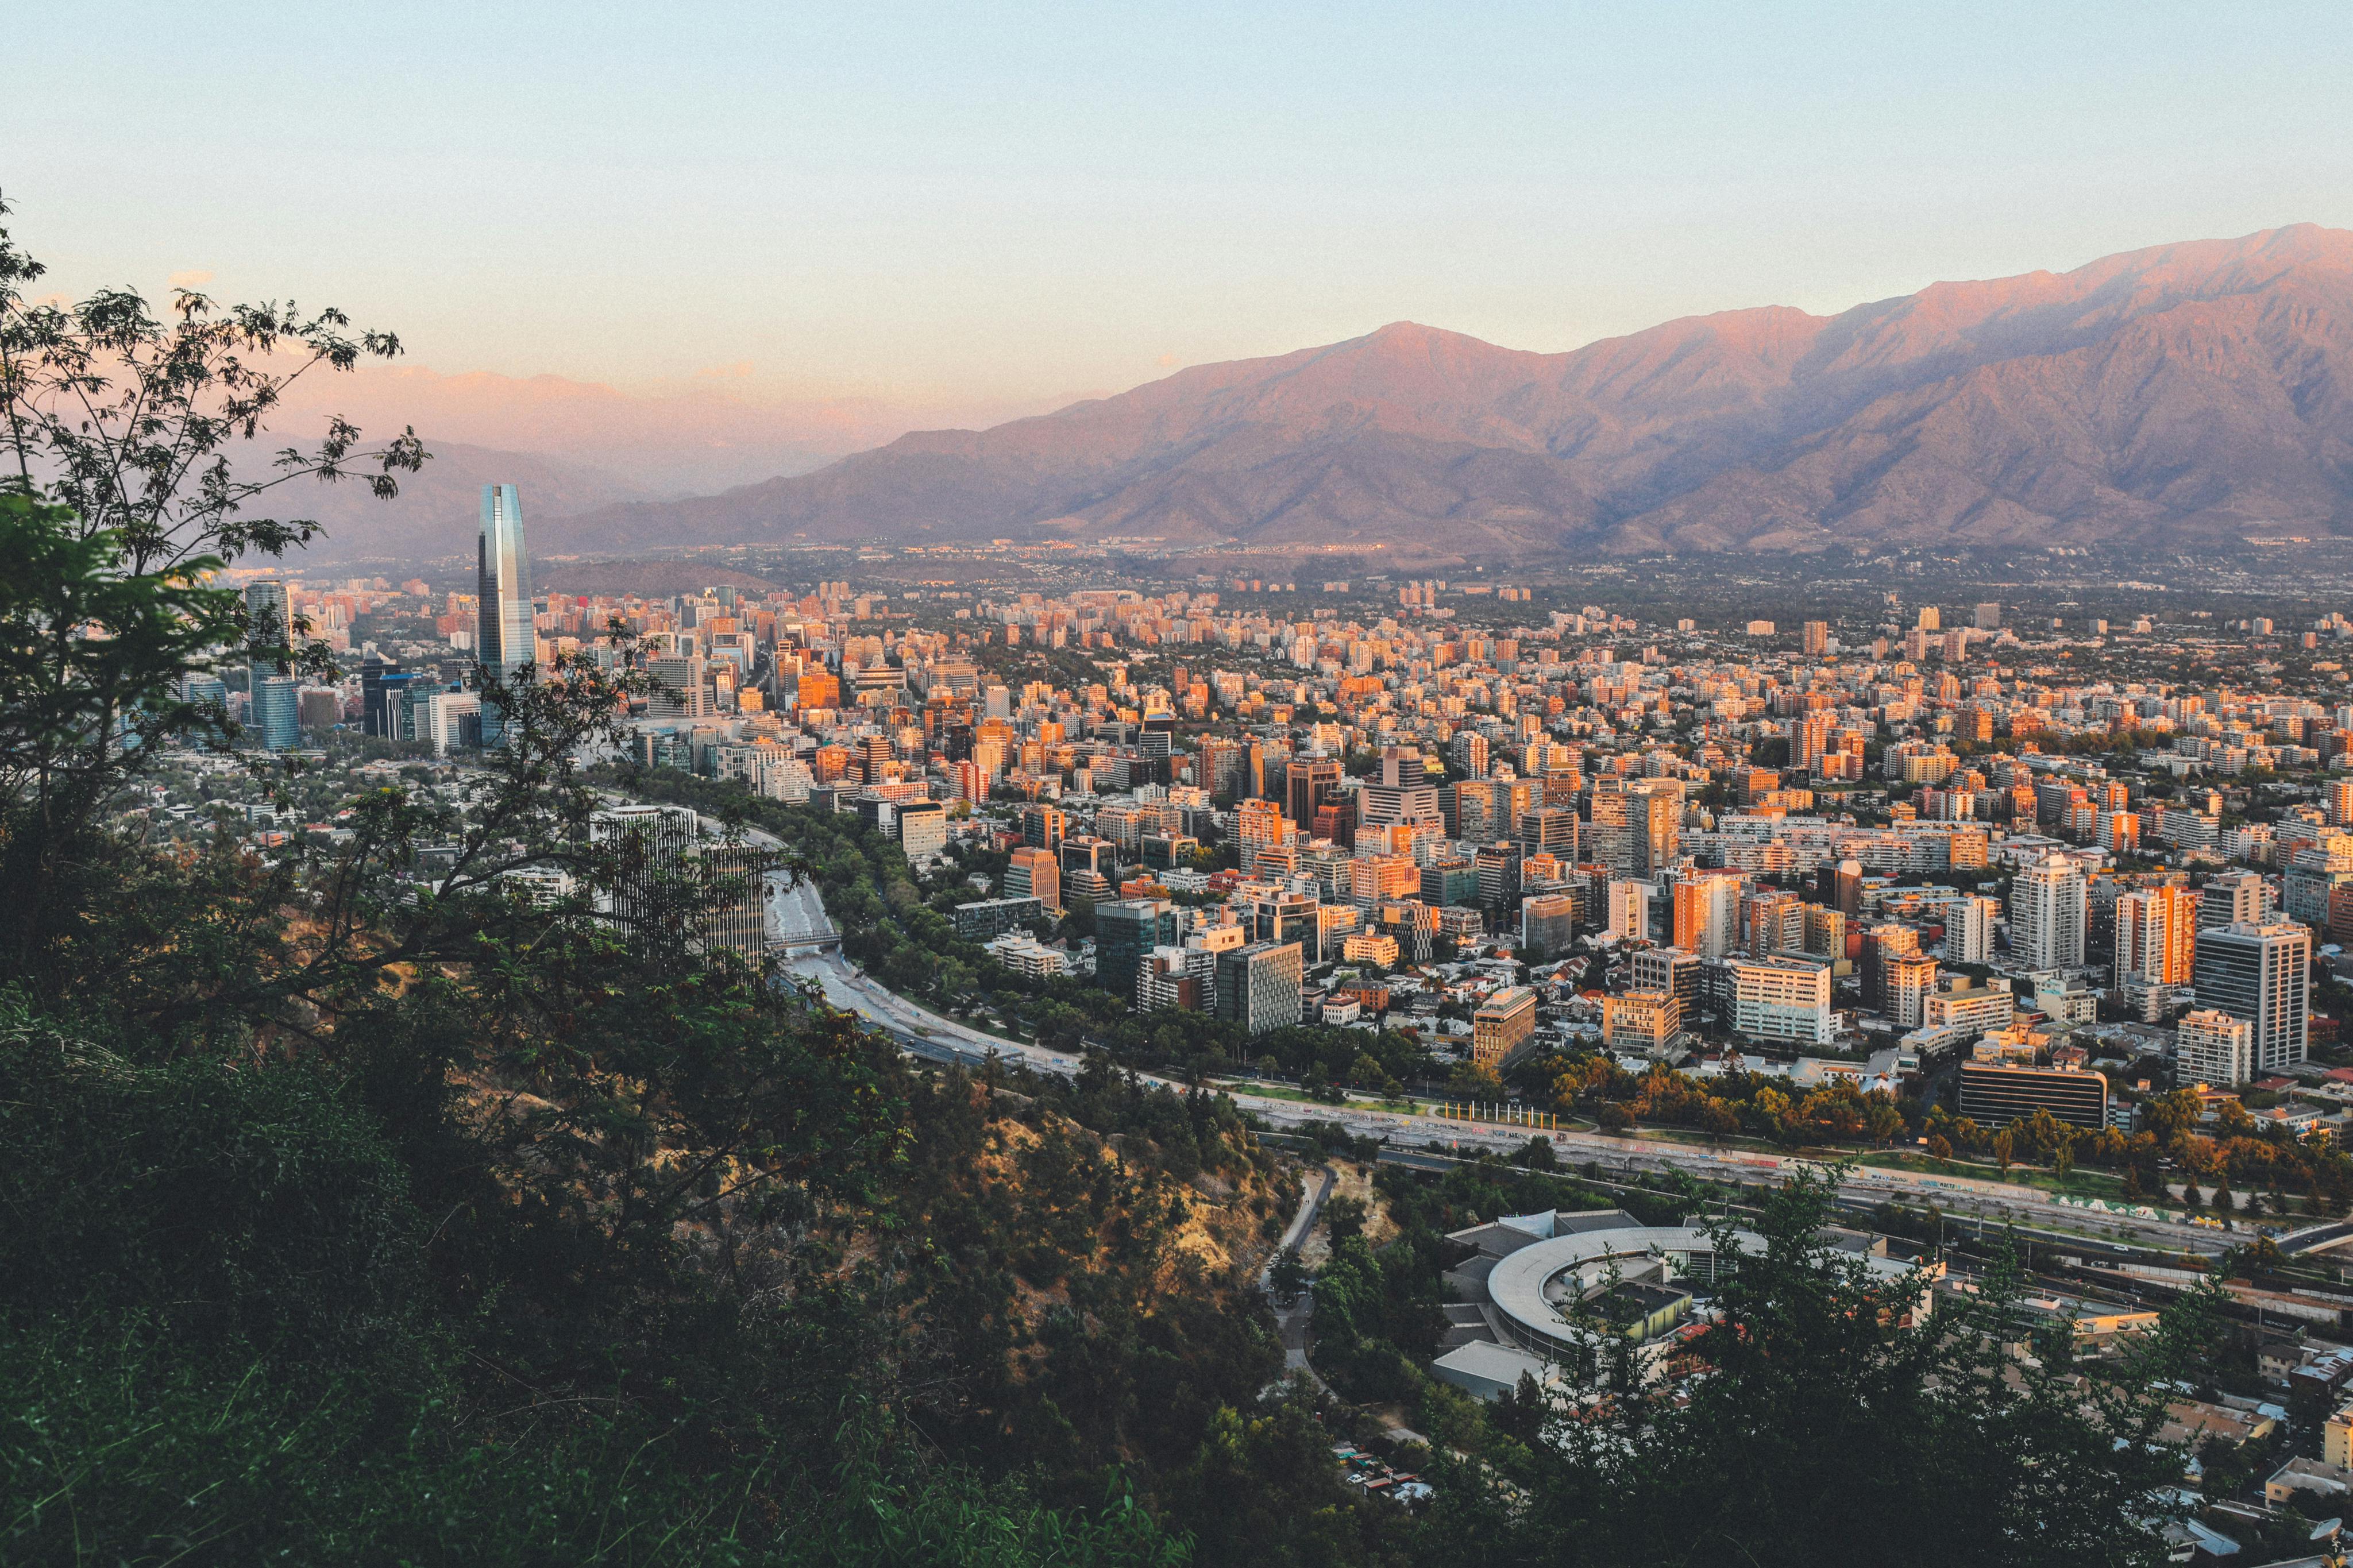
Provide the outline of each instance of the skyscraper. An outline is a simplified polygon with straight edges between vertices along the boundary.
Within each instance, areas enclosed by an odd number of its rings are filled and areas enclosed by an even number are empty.
[[[484,485],[478,545],[478,603],[477,660],[487,674],[507,683],[534,660],[536,633],[518,490],[512,484]],[[502,718],[487,703],[481,715],[485,744],[494,744],[503,728]]]
[[[291,647],[292,632],[288,585],[277,579],[263,579],[248,584],[243,595],[247,615],[248,678],[250,723],[263,746],[271,752],[293,750],[301,742],[297,687],[280,650]]]
[[[2253,1065],[2265,1073],[2306,1059],[2309,1013],[2311,936],[2307,928],[2286,921],[2263,924],[2240,923],[2200,931],[2196,941],[2195,989],[2200,1007],[2218,1009],[2253,1026]]]

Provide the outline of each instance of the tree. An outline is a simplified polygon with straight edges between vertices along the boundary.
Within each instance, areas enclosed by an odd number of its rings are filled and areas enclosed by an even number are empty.
[[[1361,1234],[1368,1215],[1368,1207],[1363,1200],[1343,1194],[1329,1198],[1322,1206],[1322,1216],[1332,1246],[1336,1249],[1343,1243]]]
[[[1938,1302],[1924,1322],[1915,1312],[1932,1284],[1924,1273],[1883,1277],[1824,1241],[1837,1173],[1815,1172],[1788,1183],[1766,1201],[1754,1235],[1715,1226],[1715,1315],[1690,1349],[1715,1371],[1672,1399],[1609,1384],[1606,1366],[1569,1370],[1569,1386],[1550,1402],[1540,1441],[1496,1447],[1470,1461],[1433,1452],[1435,1539],[1451,1544],[1473,1538],[1497,1561],[1601,1566],[1732,1561],[1765,1568],[1897,1560],[1955,1568],[2158,1563],[2164,1552],[2150,1521],[2182,1458],[2156,1441],[2166,1397],[2158,1383],[2203,1349],[2214,1318],[2204,1295],[2170,1312],[2116,1380],[2082,1384],[2051,1362],[2019,1356],[2024,1277],[2006,1257],[1988,1272],[1980,1296]],[[1840,1456],[1874,1455],[1863,1474]]]
[[[70,308],[26,300],[26,291],[47,269],[0,229],[0,480],[27,494],[40,489],[72,511],[86,534],[111,534],[132,576],[193,572],[201,556],[235,562],[250,552],[277,556],[318,536],[315,521],[248,516],[248,508],[268,492],[301,478],[331,483],[356,477],[380,498],[396,495],[400,473],[417,471],[428,457],[412,428],[374,447],[363,445],[361,430],[336,417],[315,444],[273,453],[267,478],[241,472],[231,447],[258,439],[292,384],[313,374],[352,371],[364,358],[395,358],[402,350],[392,333],[351,331],[348,317],[332,308],[307,314],[291,302],[218,308],[205,295],[179,289],[164,321],[136,292],[108,289]]]

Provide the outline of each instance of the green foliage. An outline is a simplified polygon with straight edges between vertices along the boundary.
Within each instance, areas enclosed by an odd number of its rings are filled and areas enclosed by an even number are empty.
[[[1724,1559],[1763,1565],[1897,1560],[1934,1564],[2155,1563],[2164,1548],[2146,1524],[2158,1489],[2179,1476],[2180,1458],[2154,1441],[2164,1413],[2159,1381],[2193,1363],[2211,1320],[2202,1300],[2173,1316],[2114,1380],[2079,1380],[2058,1356],[2025,1361],[2011,1348],[2026,1338],[2021,1271],[2006,1263],[1991,1271],[1977,1297],[1940,1302],[1923,1324],[1924,1275],[1883,1276],[1818,1238],[1830,1212],[1832,1176],[1806,1175],[1772,1197],[1733,1275],[1715,1287],[1715,1317],[1690,1352],[1711,1369],[1680,1405],[1652,1399],[1602,1362],[1544,1404],[1541,1441],[1525,1441],[1532,1413],[1514,1407],[1522,1440],[1493,1443],[1475,1463],[1432,1457],[1443,1479],[1433,1523],[1453,1540],[1476,1531],[1504,1560],[1641,1565]],[[1740,1243],[1730,1229],[1717,1230],[1719,1258]],[[1588,1393],[1599,1398],[1573,1415],[1570,1401]]]

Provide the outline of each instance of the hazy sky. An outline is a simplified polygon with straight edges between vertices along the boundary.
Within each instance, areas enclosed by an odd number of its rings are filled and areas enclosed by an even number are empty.
[[[477,0],[464,5],[58,5],[12,8],[0,183],[61,290],[206,271],[219,296],[293,295],[401,331],[416,362],[443,372],[553,373],[642,390],[724,370],[745,390],[980,400],[1122,388],[1188,363],[1282,352],[1412,318],[1517,347],[1557,350],[1678,315],[1768,302],[1827,311],[1943,279],[2070,267],[2114,250],[2307,220],[2353,227],[2353,5],[1573,5],[1053,6],[533,4]]]

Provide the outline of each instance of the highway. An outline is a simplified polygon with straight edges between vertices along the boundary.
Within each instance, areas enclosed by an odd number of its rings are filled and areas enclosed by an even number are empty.
[[[835,931],[815,887],[779,876],[772,882],[768,905],[774,936],[786,943],[786,973],[813,984],[828,1005],[860,1015],[892,1036],[910,1052],[932,1059],[978,1064],[993,1052],[1042,1071],[1071,1077],[1080,1065],[1075,1056],[997,1037],[921,1008],[861,973],[837,948],[800,944]],[[2172,1220],[2086,1211],[2058,1204],[2038,1189],[1964,1177],[1857,1166],[1841,1186],[1841,1197],[1857,1205],[1899,1200],[1993,1225],[2011,1223],[2057,1242],[2074,1236],[2179,1252],[2218,1255],[2232,1243],[2228,1234]],[[1511,1153],[1523,1148],[1532,1134],[1525,1128],[1459,1121],[1409,1112],[1305,1103],[1229,1089],[1233,1100],[1276,1128],[1296,1129],[1313,1121],[1337,1123],[1352,1134],[1447,1154]],[[1564,1163],[1597,1161],[1609,1173],[1628,1180],[1638,1173],[1679,1171],[1700,1181],[1764,1184],[1816,1162],[1743,1151],[1721,1151],[1672,1142],[1563,1130],[1546,1133]]]

